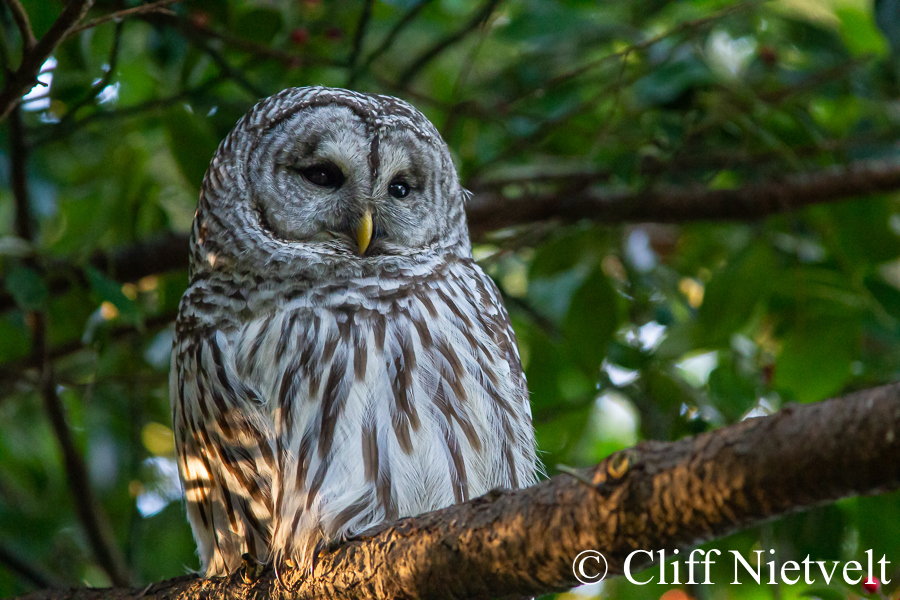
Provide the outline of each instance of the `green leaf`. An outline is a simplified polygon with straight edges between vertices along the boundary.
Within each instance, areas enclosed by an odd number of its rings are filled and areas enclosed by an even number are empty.
[[[701,87],[711,84],[714,79],[707,65],[697,57],[692,55],[688,58],[663,65],[654,69],[651,73],[634,83],[634,93],[641,107],[646,107],[658,105],[666,105],[674,102],[694,88]]]
[[[695,334],[699,336],[698,342],[714,346],[726,343],[732,334],[748,321],[758,303],[767,296],[769,283],[776,269],[775,260],[769,247],[764,244],[756,244],[740,255],[734,257],[723,267],[715,273],[705,288],[703,301],[698,311],[698,328]]]
[[[596,227],[591,227],[565,232],[542,244],[536,250],[529,267],[529,278],[533,279],[553,277],[563,272],[571,270],[582,264],[593,264],[602,257],[608,246],[608,236],[600,229]]]
[[[876,300],[884,309],[889,314],[895,318],[900,319],[900,290],[889,284],[879,277],[875,275],[870,275],[863,281],[866,287]]]
[[[846,590],[843,589],[836,586],[831,587],[822,585],[811,587],[799,593],[800,597],[805,597],[814,598],[820,600],[846,600],[848,596]]]
[[[571,303],[563,324],[563,330],[567,347],[578,362],[590,372],[596,372],[607,352],[607,347],[617,329],[619,322],[617,295],[607,276],[599,267],[594,269],[572,297]]]
[[[21,358],[27,355],[30,350],[31,338],[30,332],[24,321],[23,313],[12,311],[0,318],[0,338],[3,342],[0,346],[0,361],[5,362]]]
[[[14,266],[6,276],[6,286],[8,291],[12,295],[18,306],[24,310],[42,310],[46,305],[49,298],[49,289],[45,281],[37,271],[31,268],[22,266]]]
[[[242,37],[262,44],[267,44],[271,42],[273,37],[278,33],[282,26],[282,19],[280,13],[274,10],[261,8],[251,8],[253,9],[237,12],[235,19],[240,22],[240,26]]]
[[[720,352],[718,366],[709,374],[708,385],[710,399],[720,411],[726,415],[730,421],[735,421],[754,405],[758,396],[755,384],[738,371],[734,363],[724,356],[726,353]]]
[[[884,55],[887,51],[887,45],[883,36],[876,26],[871,13],[852,6],[842,6],[834,10],[840,21],[840,28],[842,37],[849,51],[857,56],[871,54]]]
[[[900,256],[900,237],[891,229],[890,220],[896,208],[893,202],[878,197],[861,201],[840,203],[826,207],[817,207],[815,211],[819,227],[823,232],[822,237],[828,244],[832,253],[848,263],[858,267],[892,260]]]
[[[588,381],[580,372],[569,365],[563,350],[555,343],[537,326],[530,321],[514,318],[515,327],[524,363],[531,399],[531,404],[535,415],[546,414],[554,411],[562,405],[584,404],[591,400],[595,387],[594,381]]]
[[[166,132],[170,150],[181,172],[189,184],[198,191],[206,171],[217,148],[218,143],[209,126],[206,118],[199,118],[184,109],[180,108],[169,112],[165,120]]]
[[[831,318],[819,318],[798,323],[786,336],[776,362],[773,384],[776,388],[786,391],[800,402],[818,401],[838,392],[849,378],[851,362],[857,354],[859,342],[859,324],[851,320],[842,321]]]
[[[894,492],[889,494],[873,497],[861,497],[847,501],[850,511],[856,518],[859,535],[859,549],[873,549],[875,557],[885,555],[889,556],[897,554],[897,550],[900,546],[900,528],[894,527],[883,527],[884,523],[900,523],[900,493]],[[877,519],[872,516],[877,515]]]
[[[110,279],[98,270],[92,267],[86,267],[85,269],[88,279],[90,285],[95,294],[103,301],[107,301],[114,305],[119,312],[119,316],[124,320],[130,322],[138,322],[140,319],[140,312],[135,302],[123,294],[120,284]]]

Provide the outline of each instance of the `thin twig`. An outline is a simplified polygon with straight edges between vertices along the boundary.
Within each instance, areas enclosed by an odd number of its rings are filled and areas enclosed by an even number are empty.
[[[0,92],[0,120],[5,119],[24,93],[35,84],[41,67],[57,46],[69,33],[84,16],[92,5],[95,0],[71,0],[66,6],[47,32],[33,47],[30,52],[24,54],[19,67],[13,72],[7,74],[4,85]]]
[[[475,64],[476,58],[480,51],[489,32],[488,28],[483,28],[477,42],[464,62],[455,82],[451,93],[452,107],[440,131],[445,132],[445,137],[449,135],[467,104],[458,101],[460,90],[464,87]]]
[[[194,88],[166,97],[147,101],[143,103],[131,106],[120,107],[114,110],[98,110],[85,117],[67,123],[63,121],[48,128],[42,126],[41,131],[47,130],[45,134],[32,141],[32,147],[39,147],[51,142],[65,138],[75,131],[86,127],[94,122],[138,117],[164,109],[184,101],[196,98],[211,99],[207,92],[227,79],[223,76],[218,74]]]
[[[251,54],[260,59],[271,59],[280,62],[287,68],[296,68],[302,65],[311,65],[345,67],[344,63],[320,56],[299,55],[287,52],[235,36],[226,32],[217,31],[189,20],[163,13],[153,13],[140,16],[149,23],[168,26],[178,30],[187,35],[193,35],[209,40],[217,40],[226,46]]]
[[[91,548],[98,563],[115,585],[130,586],[130,580],[124,560],[118,548],[114,542],[111,527],[97,500],[82,458],[75,445],[62,402],[58,395],[51,362],[46,352],[45,343],[46,336],[44,314],[36,313],[38,317],[35,322],[34,338],[36,351],[45,356],[41,378],[41,394],[44,401],[44,406],[63,455],[65,470],[79,520],[84,528]]]
[[[354,36],[352,49],[348,61],[348,67],[350,71],[350,75],[348,79],[348,87],[352,87],[356,75],[355,66],[362,48],[362,45],[371,16],[373,0],[365,0],[356,30]]]
[[[15,205],[15,230],[18,237],[31,242],[34,238],[27,186],[27,176],[26,159],[28,150],[26,146],[20,106],[15,106],[10,115],[10,148],[11,184]]]
[[[478,177],[485,169],[514,155],[528,148],[532,144],[540,140],[552,132],[557,127],[570,119],[593,109],[599,101],[606,97],[620,84],[616,82],[607,86],[584,101],[540,123],[535,130],[528,134],[515,140],[492,157],[479,164],[472,172],[472,177]]]
[[[5,81],[10,75],[10,60],[9,53],[6,42],[5,27],[0,27],[0,72],[2,72]]]
[[[760,4],[763,0],[749,0],[730,6],[712,15],[680,23],[671,29],[656,36],[631,45],[626,48],[591,61],[575,69],[551,78],[541,85],[536,86],[526,94],[508,103],[507,107],[514,105],[520,101],[538,94],[543,94],[561,84],[578,77],[610,61],[624,57],[634,52],[645,50],[677,34],[713,24],[726,16],[743,11]]]
[[[215,62],[223,76],[232,80],[251,95],[255,100],[269,95],[266,91],[249,81],[242,71],[231,65],[226,58],[205,39],[198,37],[188,36],[189,41],[208,55]]]
[[[70,429],[66,421],[64,408],[58,395],[47,345],[46,314],[41,311],[31,311],[28,316],[32,329],[32,360],[41,363],[41,392],[47,414],[62,452],[66,472],[76,511],[98,563],[108,574],[111,581],[117,585],[129,585],[129,578],[124,560],[113,540],[110,526],[95,496],[83,461],[75,446]],[[27,183],[27,156],[20,119],[21,106],[13,105],[10,131],[12,178],[20,182],[14,189],[18,233],[29,242],[34,242],[34,232],[31,226],[30,204]],[[34,267],[34,259],[25,259],[25,264]]]
[[[103,343],[117,342],[135,335],[151,336],[156,332],[174,322],[177,313],[173,311],[163,313],[146,318],[140,326],[130,325],[124,325],[112,326],[102,337]],[[33,357],[28,357],[21,359],[0,363],[0,384],[5,384],[15,381],[24,379],[28,369],[41,367],[41,363]],[[78,338],[61,344],[48,350],[48,355],[53,362],[85,350],[95,349],[96,343],[89,346],[84,343],[82,339]]]
[[[24,8],[18,0],[6,0],[20,34],[22,41],[22,52],[23,56],[30,52],[36,43],[36,39],[33,33],[28,15]]]
[[[12,550],[0,543],[0,563],[6,566],[8,570],[40,589],[53,588],[59,588],[61,584],[52,577],[41,572],[33,566],[31,562],[16,555]]]
[[[399,87],[403,88],[407,87],[414,77],[432,61],[449,48],[462,40],[472,31],[486,22],[501,0],[487,0],[482,6],[465,25],[438,42],[413,61],[401,75],[398,80]]]
[[[350,81],[354,81],[359,74],[366,71],[374,61],[389,49],[400,34],[419,14],[423,9],[433,2],[433,0],[421,0],[407,11],[385,37],[381,44],[368,55],[363,65],[356,70],[351,76]]]
[[[109,57],[107,64],[108,68],[101,78],[91,88],[86,96],[72,107],[66,113],[60,120],[58,126],[64,127],[73,120],[76,113],[85,106],[93,102],[104,89],[109,85],[117,67],[121,39],[124,28],[124,21],[118,21],[115,26],[114,35]]]
[[[160,0],[152,3],[118,11],[92,20],[71,30],[68,35],[75,34],[110,21],[115,21],[120,22],[126,18],[151,14],[163,14],[173,16],[177,14],[165,7],[179,2],[182,0]]]

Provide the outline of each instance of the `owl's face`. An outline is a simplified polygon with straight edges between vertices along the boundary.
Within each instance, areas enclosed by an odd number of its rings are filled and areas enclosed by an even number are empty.
[[[220,146],[205,177],[192,237],[191,265],[194,273],[216,271],[224,274],[285,277],[300,276],[312,281],[374,276],[411,269],[421,272],[450,256],[471,257],[471,251],[465,219],[464,194],[448,150],[436,129],[418,110],[398,99],[337,89],[316,87],[288,89],[260,102],[243,117]]]
[[[411,254],[436,242],[446,226],[447,203],[442,195],[441,179],[447,166],[441,163],[441,155],[430,140],[419,139],[413,130],[403,127],[388,127],[376,132],[349,107],[337,104],[307,108],[279,123],[263,135],[248,164],[248,185],[252,200],[258,207],[263,227],[282,240],[305,244],[309,250],[368,256],[384,254]]]

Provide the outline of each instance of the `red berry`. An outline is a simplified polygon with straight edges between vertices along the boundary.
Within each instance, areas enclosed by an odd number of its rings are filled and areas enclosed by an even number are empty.
[[[765,65],[770,66],[775,64],[778,60],[778,54],[776,49],[770,46],[762,46],[759,50],[759,55],[760,59]]]
[[[190,16],[192,23],[196,26],[200,28],[205,28],[209,25],[211,18],[208,12],[200,11],[194,11]]]
[[[340,40],[343,36],[343,30],[339,27],[329,27],[325,33],[326,38],[332,41]]]
[[[291,40],[294,45],[301,46],[307,43],[309,36],[308,32],[306,28],[296,28],[291,31],[290,36]]]
[[[875,593],[879,590],[880,586],[880,582],[876,577],[872,577],[872,578],[864,582],[862,586],[865,591],[870,594]]]

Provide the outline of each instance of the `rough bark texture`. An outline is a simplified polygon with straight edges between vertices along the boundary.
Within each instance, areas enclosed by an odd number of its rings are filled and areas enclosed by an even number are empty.
[[[793,175],[780,180],[754,183],[736,189],[710,189],[702,186],[625,192],[618,194],[594,190],[590,177],[574,178],[569,183],[570,191],[539,195],[526,194],[507,199],[499,194],[476,194],[467,207],[470,226],[474,235],[503,227],[554,219],[565,223],[588,219],[603,223],[648,222],[672,223],[694,221],[753,220],[815,204],[828,203],[900,188],[900,164],[889,162],[874,162]]]
[[[349,599],[426,598],[495,598],[528,596],[567,589],[577,584],[572,572],[572,559],[583,549],[597,549],[606,556],[611,574],[620,574],[626,556],[635,549],[684,548],[781,515],[851,495],[876,493],[900,487],[900,383],[814,404],[788,407],[773,416],[747,420],[733,426],[675,442],[646,442],[614,455],[577,478],[564,474],[525,490],[496,492],[457,506],[397,522],[376,533],[323,552],[311,577],[289,570],[281,571],[282,587],[271,570],[251,584],[244,584],[240,572],[216,582],[185,576],[140,589],[49,590],[28,595],[29,600],[115,598],[340,598]]]

